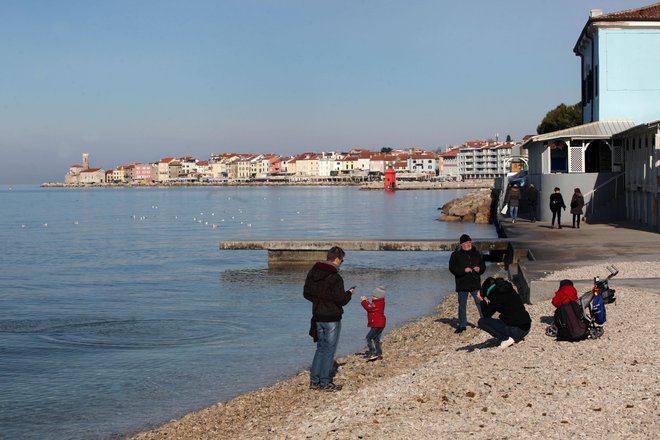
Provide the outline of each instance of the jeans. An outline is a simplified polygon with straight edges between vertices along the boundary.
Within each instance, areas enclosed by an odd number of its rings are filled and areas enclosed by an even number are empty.
[[[517,219],[518,211],[519,206],[510,206],[509,209],[511,219],[515,220]]]
[[[334,363],[334,356],[337,348],[341,327],[341,321],[333,322],[317,322],[318,341],[310,372],[310,381],[325,385],[332,382],[331,374]]]
[[[514,326],[509,326],[499,319],[489,318],[481,318],[478,323],[478,327],[490,334],[492,336],[502,341],[506,340],[510,337],[517,341],[522,340],[529,332]]]
[[[484,317],[483,316],[480,305],[480,302],[477,297],[478,289],[471,292],[463,291],[458,293],[458,307],[459,323],[459,327],[467,327],[467,304],[468,294],[471,293],[479,313],[480,318]]]
[[[382,350],[380,337],[384,329],[382,328],[377,328],[373,327],[375,328],[371,328],[366,336],[367,346],[368,344],[368,350],[369,354],[374,354],[380,356],[382,355]]]

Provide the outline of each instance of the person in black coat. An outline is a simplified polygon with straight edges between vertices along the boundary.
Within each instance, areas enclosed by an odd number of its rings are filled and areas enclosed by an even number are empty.
[[[484,260],[481,252],[472,246],[472,240],[468,234],[462,234],[459,240],[460,247],[451,254],[449,262],[449,270],[455,277],[455,286],[458,297],[458,306],[459,324],[454,333],[460,333],[466,330],[467,322],[467,303],[468,295],[471,293],[481,318],[483,316],[481,310],[479,301],[477,297],[481,282],[481,275],[485,272],[486,268]]]
[[[532,223],[536,222],[537,211],[538,201],[538,191],[534,185],[530,184],[527,190],[527,200],[529,208],[530,215],[530,219]]]
[[[561,209],[565,210],[566,208],[562,195],[559,187],[555,187],[553,194],[550,195],[550,200],[549,205],[552,212],[552,228],[554,228],[555,219],[557,220],[558,228],[562,230],[561,221]]]
[[[479,320],[478,327],[500,340],[500,347],[505,348],[523,340],[531,328],[531,318],[524,306],[522,300],[509,281],[499,278],[488,277],[482,285],[478,296],[481,301],[481,307],[484,317]],[[499,319],[492,318],[495,312],[499,313]]]

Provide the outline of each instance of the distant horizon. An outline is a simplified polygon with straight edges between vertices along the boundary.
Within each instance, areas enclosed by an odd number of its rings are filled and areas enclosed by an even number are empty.
[[[638,0],[557,0],[547,4],[517,0],[502,4],[485,0],[474,0],[461,4],[424,0],[404,3],[396,0],[338,1],[327,3],[286,0],[271,2],[245,0],[170,2],[117,0],[112,2],[63,2],[11,2],[0,5],[0,57],[4,61],[0,79],[0,144],[6,164],[0,182],[35,183],[54,181],[86,151],[100,167],[131,161],[148,162],[157,155],[202,157],[220,151],[293,155],[313,151],[381,146],[418,146],[432,151],[472,139],[520,138],[533,133],[546,113],[562,103],[572,105],[580,101],[580,59],[572,51],[592,8],[612,12],[648,5]]]

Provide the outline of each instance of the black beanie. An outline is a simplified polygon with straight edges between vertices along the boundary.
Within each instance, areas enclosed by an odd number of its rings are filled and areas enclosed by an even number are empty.
[[[469,235],[465,234],[461,235],[459,240],[460,244],[462,244],[468,241],[472,241],[471,237]]]
[[[568,279],[563,279],[565,280],[561,280],[559,286],[560,284],[560,287],[568,286],[572,286],[574,285],[572,281]]]

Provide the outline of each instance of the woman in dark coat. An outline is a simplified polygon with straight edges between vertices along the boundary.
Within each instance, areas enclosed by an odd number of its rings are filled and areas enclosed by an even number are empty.
[[[575,188],[570,204],[571,209],[570,211],[573,216],[573,228],[576,228],[576,223],[578,230],[580,227],[580,220],[583,214],[584,198],[579,188]]]

